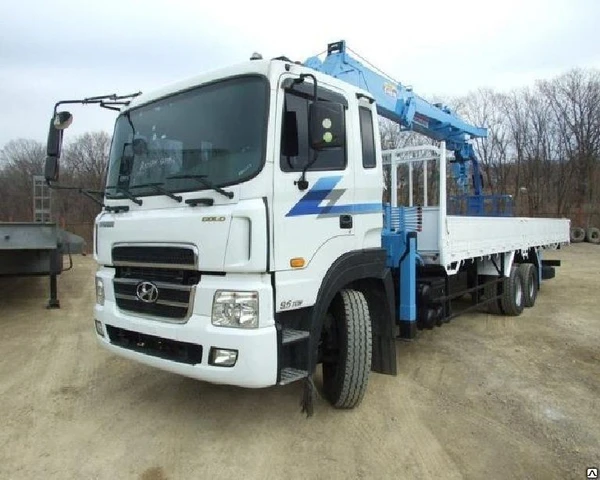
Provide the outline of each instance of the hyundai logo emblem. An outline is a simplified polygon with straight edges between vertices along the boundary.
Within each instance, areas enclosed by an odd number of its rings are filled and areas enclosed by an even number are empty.
[[[158,300],[159,291],[156,285],[147,281],[138,283],[136,291],[137,297],[140,301],[147,303],[154,303]]]

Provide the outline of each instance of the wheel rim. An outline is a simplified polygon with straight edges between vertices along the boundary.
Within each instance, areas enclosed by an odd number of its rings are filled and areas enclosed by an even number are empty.
[[[536,286],[535,276],[533,275],[531,275],[530,280],[529,290],[529,294],[530,298],[533,298],[535,294]]]
[[[515,287],[515,304],[517,305],[521,305],[523,298],[523,289],[521,281],[517,281]]]

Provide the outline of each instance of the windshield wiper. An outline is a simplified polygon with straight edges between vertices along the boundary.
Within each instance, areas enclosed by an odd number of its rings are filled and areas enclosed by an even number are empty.
[[[191,179],[195,180],[201,184],[213,190],[230,199],[234,198],[234,193],[226,191],[219,187],[213,184],[211,181],[207,180],[206,175],[197,175],[184,174],[180,175],[176,175],[165,178],[170,179]]]
[[[163,194],[176,201],[180,203],[182,200],[182,196],[176,195],[165,189],[161,186],[165,183],[158,182],[160,183],[152,183],[142,184],[130,186],[130,189],[138,188],[151,187],[156,191]]]
[[[117,193],[122,193],[125,197],[129,199],[135,203],[140,206],[143,204],[143,201],[132,194],[128,190],[121,187],[113,186],[107,186],[106,189],[115,189]]]

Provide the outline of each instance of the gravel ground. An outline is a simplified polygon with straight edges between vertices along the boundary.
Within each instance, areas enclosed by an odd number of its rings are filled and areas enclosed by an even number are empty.
[[[300,412],[301,385],[252,390],[207,384],[159,371],[110,355],[95,344],[92,319],[94,261],[89,257],[76,257],[73,270],[64,273],[59,280],[62,309],[46,311],[47,279],[38,278],[0,279],[0,398],[0,479],[139,479],[148,480],[243,477],[248,479],[337,478],[493,478],[585,479],[587,466],[600,466],[600,300],[599,295],[600,247],[582,243],[545,255],[564,261],[555,279],[544,284],[535,307],[519,317],[500,317],[479,313],[467,314],[436,330],[421,332],[416,342],[397,342],[399,376],[395,377],[373,374],[362,406],[352,411],[335,411],[322,399],[317,400],[314,417],[306,419]]]

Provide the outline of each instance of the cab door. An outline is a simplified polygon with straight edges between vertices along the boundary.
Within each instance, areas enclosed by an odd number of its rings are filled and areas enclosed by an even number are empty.
[[[289,288],[279,288],[277,298],[295,300],[303,286],[310,285],[305,291],[318,289],[323,273],[338,256],[354,249],[354,225],[352,211],[354,200],[355,175],[353,163],[349,157],[351,128],[347,96],[324,83],[319,81],[318,99],[343,104],[346,139],[345,146],[315,152],[309,145],[309,108],[314,98],[313,82],[308,79],[301,83],[292,84],[290,76],[279,81],[277,106],[278,117],[276,121],[280,132],[275,151],[273,197],[274,265],[277,272],[293,271],[292,259],[303,259],[305,263],[298,276],[279,275],[278,279],[295,292],[282,293]],[[317,157],[306,172],[307,188],[301,191],[298,185],[303,169],[316,153]]]

